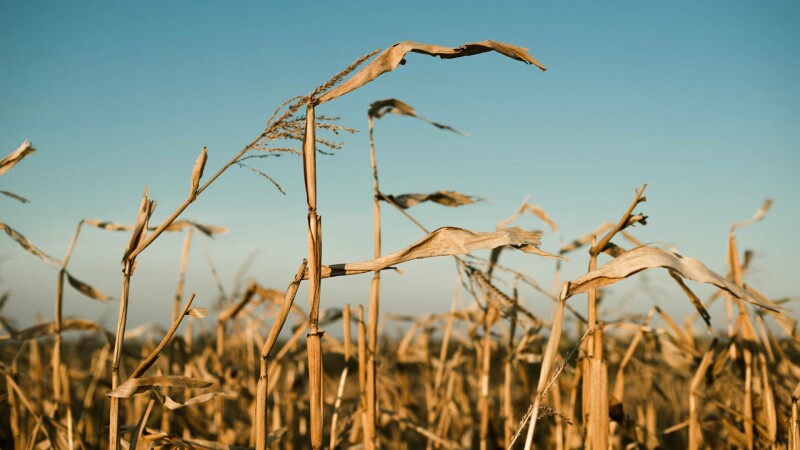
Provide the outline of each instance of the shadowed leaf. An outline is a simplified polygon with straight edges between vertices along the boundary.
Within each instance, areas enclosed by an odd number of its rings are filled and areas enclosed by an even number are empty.
[[[396,196],[390,195],[383,195],[381,199],[385,201],[392,201],[403,209],[407,209],[420,203],[430,201],[449,207],[456,207],[475,203],[481,199],[452,191],[442,190],[428,194],[404,194]]]
[[[88,297],[97,300],[104,302],[106,302],[112,298],[89,285],[75,278],[68,273],[66,273],[67,278],[70,285],[77,290]]]
[[[18,201],[24,204],[29,202],[30,201],[23,197],[8,191],[0,191],[0,193]]]
[[[432,121],[426,118],[419,116],[411,106],[397,99],[384,99],[371,103],[368,112],[368,116],[379,119],[386,114],[391,114],[402,115],[416,118],[424,121],[440,129],[451,131],[464,136],[469,136],[465,133],[463,133],[450,126]]]

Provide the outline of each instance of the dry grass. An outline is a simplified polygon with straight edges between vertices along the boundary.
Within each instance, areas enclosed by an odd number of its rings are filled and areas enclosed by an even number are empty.
[[[233,448],[482,448],[780,448],[799,449],[800,347],[793,322],[781,306],[745,283],[750,258],[740,258],[735,231],[763,219],[772,204],[768,199],[751,220],[735,223],[729,232],[728,273],[716,274],[691,256],[639,243],[630,227],[646,224],[646,215],[633,211],[646,201],[643,184],[616,224],[609,222],[561,247],[558,257],[539,249],[540,233],[509,227],[523,213],[530,212],[556,233],[557,221],[527,199],[493,231],[477,232],[449,226],[430,231],[409,212],[416,204],[427,201],[450,207],[466,206],[480,199],[453,191],[392,195],[380,191],[374,123],[388,113],[409,116],[451,132],[455,128],[423,118],[409,105],[393,98],[372,103],[368,116],[373,183],[374,255],[371,261],[323,265],[322,220],[317,211],[316,153],[341,147],[316,133],[351,131],[315,109],[397,68],[409,51],[448,59],[491,51],[545,69],[522,48],[489,40],[453,48],[406,42],[364,56],[305,96],[292,98],[276,110],[261,133],[203,183],[208,151],[204,147],[191,171],[189,195],[160,225],[149,224],[156,204],[145,191],[132,226],[94,220],[80,220],[63,261],[46,254],[4,221],[0,225],[15,243],[57,270],[54,321],[23,329],[13,327],[13,318],[0,316],[3,389],[0,399],[0,447],[13,449],[166,448],[228,449]],[[192,322],[206,317],[206,310],[191,308],[194,293],[184,300],[184,283],[190,250],[197,237],[225,232],[225,228],[177,219],[227,168],[276,151],[302,155],[308,212],[308,242],[293,264],[301,264],[286,290],[268,289],[251,279],[244,292],[227,295],[218,276],[216,282],[224,302],[212,331],[193,332]],[[83,225],[132,235],[122,259],[123,273],[116,332],[112,333],[86,319],[65,319],[62,314],[65,282],[94,301],[108,301],[110,297],[70,274],[68,265]],[[459,282],[448,313],[415,317],[384,314],[404,332],[402,337],[379,336],[380,273],[415,259],[453,256]],[[137,257],[165,232],[185,232],[170,329],[126,330]],[[651,269],[666,270],[697,311],[681,324],[655,306],[644,316],[602,317],[603,288]],[[341,311],[324,307],[322,279],[373,272],[369,300]],[[381,245],[381,200],[389,204],[425,233],[420,240],[398,251],[384,255]],[[502,250],[552,259],[556,268],[552,291],[541,288],[531,275],[499,263]],[[533,287],[553,303],[551,320],[539,318],[524,307],[517,292],[520,283]],[[591,259],[585,276],[561,282],[562,255],[585,250]],[[695,335],[696,324],[713,332],[707,307],[719,299],[726,301],[727,331],[713,336]],[[0,176],[35,150],[28,141],[0,162]],[[717,293],[703,302],[684,280],[716,286]],[[302,282],[309,284],[307,310],[294,302]],[[588,318],[578,314],[573,306],[584,294],[588,295]],[[491,250],[489,260],[470,255],[474,250]],[[25,201],[19,194],[0,191],[12,200]],[[341,341],[325,329],[342,328]],[[10,295],[0,297],[0,313]],[[622,248],[620,237],[635,247]],[[350,339],[355,324],[356,348]]]

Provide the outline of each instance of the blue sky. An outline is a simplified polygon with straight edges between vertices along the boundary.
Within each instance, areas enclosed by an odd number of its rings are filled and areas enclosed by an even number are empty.
[[[796,267],[800,151],[800,62],[798,55],[800,7],[794,2],[504,2],[500,3],[352,2],[338,4],[301,2],[1,2],[0,10],[0,148],[5,155],[27,138],[40,150],[0,179],[0,187],[31,199],[27,206],[0,198],[0,217],[49,253],[62,258],[76,223],[83,217],[131,223],[145,185],[158,203],[154,220],[161,220],[185,198],[194,161],[203,145],[209,147],[208,171],[222,164],[260,132],[269,113],[286,98],[308,92],[361,55],[405,39],[450,46],[489,38],[523,46],[549,69],[546,73],[491,53],[449,62],[412,54],[404,67],[320,109],[319,114],[340,116],[343,124],[360,130],[335,157],[319,157],[320,213],[324,217],[325,263],[368,259],[371,255],[371,187],[365,115],[369,102],[395,96],[414,106],[420,114],[470,133],[468,139],[401,116],[379,120],[375,129],[383,191],[396,194],[450,189],[487,198],[487,202],[455,210],[427,204],[410,211],[431,228],[447,225],[487,231],[512,212],[527,193],[561,225],[560,235],[544,233],[543,248],[549,250],[607,220],[616,221],[632,199],[634,188],[646,182],[648,202],[640,209],[652,218],[634,232],[642,241],[667,243],[723,272],[728,226],[751,216],[766,196],[776,201],[765,221],[739,232],[739,246],[757,251],[750,282],[774,298],[794,296],[798,290]],[[286,156],[255,163],[287,189],[286,197],[249,170],[232,168],[187,210],[184,217],[229,227],[232,232],[207,244],[229,291],[235,272],[253,249],[259,252],[248,275],[283,290],[306,251],[304,194],[300,158]],[[2,238],[0,284],[14,294],[6,309],[23,325],[51,317],[56,273]],[[132,290],[131,325],[167,319],[178,272],[181,236],[163,236],[140,259]],[[406,264],[406,276],[386,276],[383,311],[436,312],[447,310],[455,279],[451,260]],[[75,275],[119,298],[119,261],[129,236],[92,230],[82,234],[72,265]],[[665,282],[655,299],[635,281],[614,286],[607,308],[614,309],[618,298],[634,298],[632,309],[644,311],[654,302],[680,317],[690,309],[679,290]],[[368,276],[324,283],[322,305],[367,304]],[[199,307],[213,304],[212,285],[201,246],[192,250],[187,290],[197,292]],[[398,250],[421,236],[405,219],[384,206],[384,250]],[[70,293],[65,311],[113,322],[117,304],[100,305]],[[552,263],[514,254],[505,260],[550,286]],[[522,292],[526,302],[537,312],[549,316],[549,302],[532,292]],[[577,254],[564,270],[572,278],[586,268],[586,258]],[[530,229],[544,226],[527,216],[517,224]],[[654,273],[646,278],[657,283],[665,277]]]

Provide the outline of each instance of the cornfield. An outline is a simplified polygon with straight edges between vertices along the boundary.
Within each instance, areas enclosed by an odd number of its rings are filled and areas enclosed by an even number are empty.
[[[555,234],[559,224],[528,198],[493,230],[475,231],[451,226],[431,230],[412,215],[413,206],[428,201],[447,207],[468,207],[482,198],[448,190],[425,193],[388,194],[380,188],[376,123],[394,114],[414,118],[447,132],[464,134],[450,126],[423,117],[409,104],[394,98],[375,101],[367,109],[373,188],[374,255],[369,261],[323,264],[323,228],[317,200],[317,153],[337,149],[342,145],[325,136],[355,131],[316,110],[401,66],[410,52],[446,59],[495,53],[540,70],[546,68],[521,47],[493,40],[452,47],[406,42],[366,54],[308,94],[290,98],[269,117],[262,132],[212,174],[206,166],[209,151],[203,147],[190,174],[188,196],[159,224],[150,223],[156,204],[146,190],[130,225],[95,219],[80,220],[64,258],[50,256],[1,218],[0,224],[12,242],[55,270],[54,321],[16,329],[13,318],[0,316],[3,389],[0,399],[0,447],[9,449],[178,448],[206,449],[269,448],[451,449],[764,448],[800,449],[800,344],[791,310],[746,283],[751,253],[739,251],[736,231],[764,219],[773,203],[766,199],[752,219],[732,223],[728,240],[727,273],[715,273],[698,260],[663,245],[641,243],[635,229],[646,225],[644,184],[599,226],[549,252],[540,247],[542,233],[511,226],[520,217],[529,213]],[[186,220],[181,216],[228,168],[278,152],[301,157],[308,214],[307,243],[297,243],[296,275],[288,286],[266,286],[253,279],[228,296],[215,314],[192,306],[195,296],[218,294],[184,292],[188,255],[199,234],[210,238],[226,231],[225,227]],[[63,317],[64,290],[70,287],[99,302],[111,297],[74,276],[68,263],[86,226],[131,236],[123,250],[117,328],[111,331],[88,319]],[[458,282],[447,313],[416,316],[381,311],[381,276],[416,259],[452,256]],[[169,329],[127,329],[128,309],[137,307],[137,293],[131,287],[138,260],[165,233],[184,233],[180,275],[171,308]],[[618,282],[630,283],[644,270],[666,271],[696,311],[680,320],[653,305],[645,315],[603,317],[604,288]],[[371,273],[369,298],[341,309],[326,307],[322,280]],[[397,251],[384,252],[381,237],[383,208],[403,216],[420,231],[420,239]],[[554,275],[547,288],[537,281],[551,276],[501,264],[504,251],[552,261]],[[552,316],[541,318],[524,306],[517,291],[524,285],[537,291],[551,303]],[[590,261],[584,276],[562,280],[561,266],[579,252],[588,253]],[[0,161],[0,176],[37,150],[28,140]],[[726,330],[714,330],[708,310],[713,303],[725,303]],[[716,292],[704,300],[694,293],[691,283],[711,284]],[[303,283],[308,286],[308,305],[294,298]],[[395,325],[405,333],[399,339],[380,332]],[[8,201],[26,201],[21,194],[2,190]],[[585,300],[589,308],[585,317],[572,305]],[[12,297],[7,291],[0,300],[0,310]],[[487,259],[471,253],[489,251]]]

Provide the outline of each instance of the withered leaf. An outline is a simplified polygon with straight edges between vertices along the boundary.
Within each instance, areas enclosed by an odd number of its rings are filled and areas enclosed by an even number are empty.
[[[391,114],[402,115],[419,119],[428,123],[440,129],[451,131],[464,136],[468,135],[459,131],[454,128],[447,125],[432,121],[424,117],[418,115],[412,107],[403,101],[396,99],[384,99],[371,103],[368,112],[368,116],[379,119],[386,114]]]
[[[13,151],[0,161],[0,176],[6,172],[28,155],[36,151],[29,140],[25,140],[17,149]]]
[[[381,199],[385,201],[390,201],[405,209],[409,208],[423,202],[430,201],[449,207],[456,207],[471,204],[481,200],[480,199],[453,191],[445,190],[441,190],[428,194],[404,194],[396,196],[390,195],[383,195]]]
[[[33,339],[45,336],[49,336],[55,334],[55,323],[49,322],[32,326],[15,332],[9,335],[0,336],[0,341],[9,340],[24,340]],[[62,322],[62,331],[102,331],[103,327],[95,322],[83,319],[64,319]]]
[[[112,298],[107,295],[87,284],[75,278],[67,272],[65,272],[69,283],[71,286],[86,296],[99,301],[106,302]]]
[[[129,398],[134,395],[158,387],[183,388],[196,389],[210,387],[214,382],[201,379],[183,376],[148,376],[150,377],[130,378],[123,383],[116,389],[108,394],[109,397],[125,398]]]
[[[28,252],[36,256],[49,265],[56,267],[60,266],[61,264],[60,260],[46,254],[37,247],[29,240],[4,222],[0,221],[0,225],[6,233],[9,236]]]
[[[629,250],[597,269],[571,282],[569,288],[568,297],[594,289],[600,288],[617,282],[643,270],[654,268],[664,268],[679,276],[694,281],[714,285],[727,292],[756,306],[775,311],[775,307],[762,302],[747,293],[744,289],[709,269],[698,260],[669,251],[646,246]]]
[[[0,193],[18,201],[24,204],[30,202],[27,199],[14,193],[7,191],[0,191]]]
[[[550,227],[553,232],[557,232],[558,226],[540,206],[528,203],[530,197],[526,197],[515,212],[511,216],[504,220],[496,224],[497,228],[505,228],[526,212],[529,212],[535,215],[546,224]]]
[[[464,254],[477,250],[495,248],[501,246],[509,246],[524,252],[544,256],[559,258],[538,248],[541,234],[537,232],[529,232],[516,227],[498,230],[493,232],[475,232],[454,227],[445,227],[435,230],[419,241],[397,252],[370,261],[322,266],[322,277],[328,277],[358,274],[386,269],[394,265],[416,259]]]
[[[236,394],[232,393],[216,391],[203,394],[193,397],[183,402],[176,401],[168,396],[161,393],[156,393],[158,400],[167,408],[171,410],[176,410],[185,407],[204,403],[214,398],[219,397],[230,399],[236,398]]]
[[[207,309],[205,308],[193,308],[189,309],[186,315],[196,318],[205,318],[208,316]]]
[[[537,66],[543,71],[547,69],[528,54],[527,49],[509,44],[488,40],[483,42],[468,43],[458,47],[449,47],[419,43],[408,41],[399,42],[378,55],[368,64],[339,86],[327,92],[317,100],[317,105],[329,101],[346,94],[372,81],[384,73],[395,70],[404,61],[404,57],[410,52],[420,53],[432,56],[438,56],[443,59],[448,59],[474,55],[491,51],[495,51],[510,58]]]
[[[135,226],[128,246],[123,256],[122,261],[123,265],[127,264],[130,256],[144,239],[148,228],[147,225],[150,217],[155,207],[155,202],[150,199],[147,194],[147,189],[145,189],[140,205]]]
[[[733,230],[749,225],[753,224],[763,219],[763,218],[772,206],[773,202],[770,198],[766,198],[755,214],[753,218],[740,222],[734,223],[731,228]]]
[[[191,185],[190,196],[193,201],[196,198],[200,180],[203,174],[204,169],[207,159],[207,148],[203,147],[200,154],[197,159],[193,168],[191,180]]]

